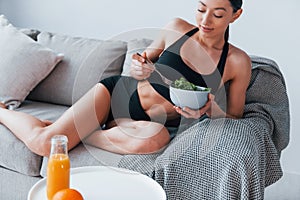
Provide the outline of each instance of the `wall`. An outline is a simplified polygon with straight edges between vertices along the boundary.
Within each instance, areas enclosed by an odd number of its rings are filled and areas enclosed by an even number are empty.
[[[176,0],[178,1],[164,0],[154,0],[150,1],[142,0],[115,1],[107,0],[25,0],[0,0],[0,13],[4,13],[14,25],[21,27],[26,27],[55,32],[88,37],[106,39],[116,36],[127,31],[143,28],[159,28],[174,17],[182,17],[194,23],[194,15],[198,1]],[[300,63],[299,48],[300,44],[299,40],[300,30],[299,22],[300,16],[298,9],[300,5],[300,1],[296,0],[288,0],[284,1],[274,0],[253,0],[244,2],[244,12],[242,16],[231,28],[231,42],[247,51],[250,54],[254,54],[268,57],[274,59],[279,65],[285,77],[290,99],[291,117],[291,140],[289,145],[282,155],[282,164],[285,172],[292,173],[300,175],[300,161],[297,155],[300,150],[300,124],[299,107],[300,97],[298,90],[300,80],[297,76],[300,72],[297,64]]]
[[[193,9],[196,1],[187,3],[183,0],[179,0],[179,5],[170,0],[158,1],[160,0],[146,1],[132,0],[126,1],[96,0],[45,0],[41,1],[37,0],[29,0],[25,1],[17,0],[0,0],[1,3],[0,8],[9,18],[12,23],[19,26],[28,26],[45,30],[83,36],[99,38],[109,38],[122,32],[140,28],[161,27],[175,16],[180,16],[184,17],[184,14],[189,17],[191,11],[193,14]]]

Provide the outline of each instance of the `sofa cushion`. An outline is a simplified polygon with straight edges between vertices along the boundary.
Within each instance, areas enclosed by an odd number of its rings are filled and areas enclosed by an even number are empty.
[[[132,55],[137,52],[141,53],[151,44],[153,40],[145,38],[141,38],[143,39],[133,39],[128,41],[127,46],[127,53],[125,59],[123,68],[122,75],[126,76],[130,76],[130,68],[132,59]]]
[[[20,173],[32,176],[40,176],[40,170],[42,162],[42,157],[37,155],[33,153],[26,147],[24,143],[19,140],[4,126],[0,125],[0,152],[2,152],[0,158],[0,165],[4,167]],[[53,121],[57,119],[68,107],[56,105],[44,103],[29,101],[24,101],[20,107],[15,110],[19,111],[24,112],[32,115],[42,119]]]
[[[121,73],[122,67],[124,61],[127,48],[127,42],[107,40],[101,40],[78,37],[74,37],[66,35],[56,34],[45,32],[41,32],[38,36],[38,42],[55,50],[64,53],[64,60],[58,64],[58,65],[47,78],[38,85],[27,98],[34,100],[59,104],[70,106],[84,94],[93,86],[103,78]]]
[[[0,100],[11,108],[17,108],[33,88],[51,72],[58,62],[62,60],[63,56],[56,53],[52,49],[47,48],[31,39],[16,28],[11,24],[8,21],[3,15],[0,18],[0,53],[1,57],[0,62]]]
[[[0,15],[0,26],[6,26],[10,24],[10,23],[7,18],[3,15]]]
[[[36,41],[37,41],[37,37],[39,33],[40,35],[40,31],[36,29],[22,28],[18,29],[23,33],[31,38]]]

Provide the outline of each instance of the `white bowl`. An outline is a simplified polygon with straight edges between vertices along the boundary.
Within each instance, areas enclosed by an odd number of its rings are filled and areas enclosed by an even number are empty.
[[[206,89],[208,88],[197,86],[198,90],[189,90],[179,89],[172,86],[170,86],[170,97],[173,103],[177,106],[182,108],[184,107],[188,107],[192,109],[198,109],[204,106],[206,103],[208,99],[208,95],[210,92],[211,91]]]

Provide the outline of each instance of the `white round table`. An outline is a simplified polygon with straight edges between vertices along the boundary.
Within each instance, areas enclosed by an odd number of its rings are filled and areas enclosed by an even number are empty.
[[[162,187],[155,181],[149,177],[136,172],[125,169],[112,167],[102,166],[87,166],[89,167],[72,168],[71,171],[70,184],[70,188],[73,188],[79,191],[83,196],[85,200],[98,200],[103,199],[108,200],[142,200],[166,200],[166,195]],[[46,191],[46,178],[43,178],[34,185],[30,190],[28,194],[28,200],[47,200]]]

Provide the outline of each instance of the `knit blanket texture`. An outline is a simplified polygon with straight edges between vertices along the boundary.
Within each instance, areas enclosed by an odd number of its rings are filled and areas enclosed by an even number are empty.
[[[265,187],[279,180],[282,175],[280,160],[281,151],[286,148],[289,142],[290,124],[289,102],[284,78],[277,64],[273,60],[256,56],[251,56],[252,62],[252,77],[247,91],[244,115],[242,119],[231,119],[227,118],[215,119],[206,118],[191,125],[178,133],[164,150],[156,153],[145,155],[130,155],[124,156],[118,166],[140,172],[156,180],[165,190],[168,200],[197,200],[201,199],[218,200],[230,200],[234,199],[249,200],[264,199],[264,191]]]

